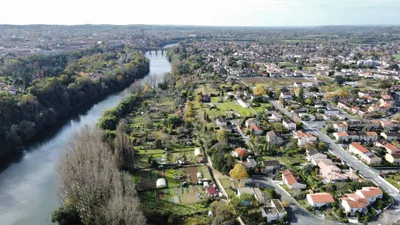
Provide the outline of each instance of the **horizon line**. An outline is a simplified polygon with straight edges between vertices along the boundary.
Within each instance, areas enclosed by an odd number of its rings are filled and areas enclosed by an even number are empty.
[[[261,25],[196,25],[174,24],[105,24],[107,23],[101,24],[92,23],[72,24],[42,24],[38,23],[36,24],[0,24],[0,26],[66,26],[70,27],[77,26],[148,26],[181,27],[211,27],[218,28],[216,27],[247,28],[307,28],[330,27],[386,27],[384,26],[400,27],[400,24],[355,24],[351,25],[339,24],[314,25],[271,25],[267,26]]]

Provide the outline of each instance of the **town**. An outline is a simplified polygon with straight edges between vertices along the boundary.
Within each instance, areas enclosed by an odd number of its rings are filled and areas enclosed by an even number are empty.
[[[235,28],[122,26],[114,34],[111,27],[75,27],[68,32],[57,26],[46,27],[47,33],[34,33],[29,26],[16,31],[11,29],[0,40],[7,44],[11,41],[19,44],[0,45],[0,97],[15,99],[17,107],[36,101],[34,95],[40,93],[35,86],[44,80],[68,85],[68,91],[80,84],[83,91],[90,89],[82,80],[104,88],[100,82],[107,78],[109,71],[117,71],[114,81],[122,78],[131,71],[120,72],[119,68],[128,68],[133,71],[146,63],[141,53],[166,57],[173,67],[160,78],[150,74],[142,83],[134,82],[129,89],[131,94],[114,108],[106,110],[97,125],[102,131],[102,139],[113,151],[118,169],[127,173],[134,182],[141,209],[149,224],[348,224],[397,224],[400,219],[400,133],[400,47],[399,43],[400,31],[399,27],[327,27],[283,29],[279,28]],[[35,60],[29,61],[37,53],[51,57],[60,56],[61,71],[35,67]],[[12,141],[11,134],[17,133],[22,139],[27,124],[19,127],[11,124],[4,136]],[[34,78],[27,80],[14,70],[26,61]],[[9,103],[0,99],[0,105],[5,109]],[[81,95],[72,95],[80,103]],[[92,48],[90,53],[82,53],[88,47]],[[50,111],[41,116],[51,117]]]

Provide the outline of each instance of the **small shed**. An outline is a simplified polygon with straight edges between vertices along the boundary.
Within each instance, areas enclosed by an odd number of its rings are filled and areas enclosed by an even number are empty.
[[[201,156],[202,154],[200,148],[195,148],[194,151],[194,155],[197,156]]]
[[[157,179],[156,183],[156,187],[159,188],[163,188],[167,186],[166,183],[166,182],[165,178],[161,178]]]

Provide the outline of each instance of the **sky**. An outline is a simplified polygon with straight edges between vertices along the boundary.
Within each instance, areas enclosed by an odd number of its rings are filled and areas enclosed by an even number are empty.
[[[0,24],[61,24],[65,25],[88,24],[117,24],[121,25],[132,24],[188,25],[225,26],[309,26],[332,25],[400,25],[400,0],[199,0],[195,1],[191,0],[62,0],[2,0],[0,18]]]

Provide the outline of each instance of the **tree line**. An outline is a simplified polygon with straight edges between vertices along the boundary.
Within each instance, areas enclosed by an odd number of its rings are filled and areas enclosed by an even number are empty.
[[[149,61],[144,55],[126,46],[122,48],[108,48],[85,50],[79,52],[65,53],[53,57],[41,56],[32,56],[27,58],[9,59],[2,59],[0,65],[1,74],[7,78],[13,80],[14,85],[18,85],[18,81],[24,80],[20,85],[21,89],[26,89],[25,94],[21,93],[16,95],[0,91],[0,156],[19,151],[24,143],[32,138],[41,131],[53,125],[58,119],[68,116],[75,108],[100,97],[122,89],[149,72]]]

